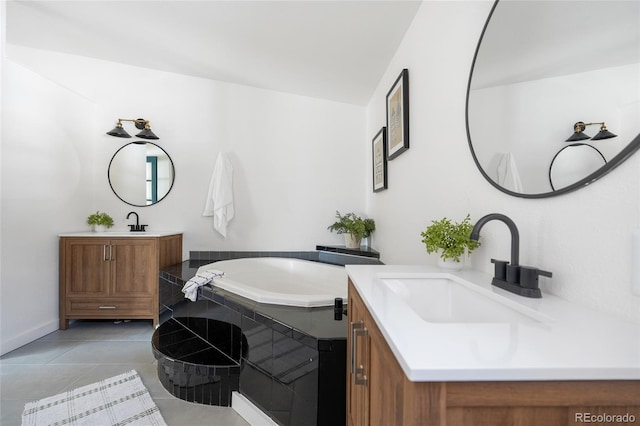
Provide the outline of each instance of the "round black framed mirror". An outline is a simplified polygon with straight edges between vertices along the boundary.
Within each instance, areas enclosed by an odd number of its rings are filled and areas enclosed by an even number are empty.
[[[173,162],[167,152],[159,146],[153,143],[144,141],[134,141],[123,146],[115,153],[110,162],[108,170],[108,177],[109,183],[115,195],[124,202],[133,206],[142,207],[158,203],[168,195],[173,185],[175,177],[175,170]]]
[[[540,198],[560,195],[582,188],[607,174],[640,148],[640,27],[636,24],[640,18],[640,2],[616,1],[547,1],[495,0],[476,47],[468,82],[466,105],[466,127],[469,146],[476,165],[482,174],[493,186],[509,195],[526,198]],[[603,154],[605,161],[596,171],[584,167],[585,175],[573,177],[574,181],[566,182],[554,189],[549,179],[549,166],[557,152],[567,144],[566,140],[573,132],[574,123],[581,122],[606,122],[608,129],[619,137],[608,139],[587,141]],[[589,137],[598,132],[597,128],[588,128]]]
[[[578,181],[603,167],[607,162],[604,155],[596,148],[588,144],[580,143],[574,143],[565,146],[556,153],[549,167],[549,180],[552,190],[557,191]]]

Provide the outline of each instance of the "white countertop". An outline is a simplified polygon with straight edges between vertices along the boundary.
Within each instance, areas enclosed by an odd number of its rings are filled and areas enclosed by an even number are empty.
[[[59,237],[92,237],[111,238],[134,237],[161,237],[171,235],[182,234],[182,232],[176,231],[149,231],[141,232],[119,231],[93,232],[89,231],[85,231],[83,232],[71,232],[58,234]]]
[[[347,272],[406,375],[410,381],[488,381],[581,380],[640,380],[640,325],[571,303],[550,294],[544,294],[540,300],[515,295],[491,285],[491,275],[476,271],[449,272],[433,267],[421,266],[365,265],[347,265]],[[549,321],[472,323],[447,323],[427,322],[409,309],[401,309],[387,297],[381,297],[377,278],[435,272],[451,274],[479,285],[500,297],[504,297],[534,310]]]

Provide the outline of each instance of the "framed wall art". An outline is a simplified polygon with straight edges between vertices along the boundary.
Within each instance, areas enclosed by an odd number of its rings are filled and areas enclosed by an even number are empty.
[[[409,148],[409,88],[408,69],[404,69],[396,80],[386,96],[387,130],[387,156],[388,160],[394,159]]]
[[[372,155],[373,177],[373,192],[377,192],[382,190],[387,189],[387,151],[386,128],[382,127],[381,129],[372,140]]]

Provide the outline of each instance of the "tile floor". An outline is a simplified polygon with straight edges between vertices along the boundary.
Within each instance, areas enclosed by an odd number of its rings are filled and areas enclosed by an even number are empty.
[[[133,321],[116,324],[112,321],[82,321],[72,322],[68,330],[59,330],[0,357],[0,426],[20,426],[21,416],[25,403],[60,393],[135,369],[139,374],[165,420],[169,426],[249,426],[232,408],[201,405],[184,401],[174,397],[163,388],[157,377],[156,364],[151,347],[152,325],[150,321]]]

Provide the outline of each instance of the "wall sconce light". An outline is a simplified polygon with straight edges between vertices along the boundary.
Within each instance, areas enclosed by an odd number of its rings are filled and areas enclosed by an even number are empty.
[[[122,123],[124,121],[134,122],[136,128],[143,130],[135,136],[144,139],[152,139],[156,140],[159,139],[151,130],[149,123],[149,121],[141,118],[137,119],[118,119],[117,123],[115,128],[106,133],[112,136],[126,138],[132,138],[123,128]]]
[[[586,123],[580,121],[574,124],[574,132],[565,142],[572,142],[584,140],[588,139],[595,140],[607,139],[612,138],[617,136],[607,130],[604,122],[600,122]],[[583,132],[587,126],[598,124],[601,126],[599,131],[594,137],[590,137]]]

